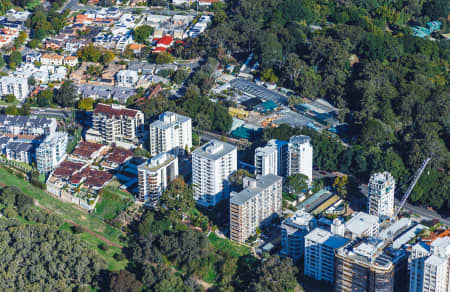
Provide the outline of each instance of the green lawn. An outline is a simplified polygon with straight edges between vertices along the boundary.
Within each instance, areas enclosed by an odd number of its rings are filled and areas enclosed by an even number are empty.
[[[121,250],[118,248],[113,246],[109,246],[109,250],[105,251],[99,248],[99,245],[103,243],[100,239],[86,232],[75,235],[88,244],[89,248],[96,250],[100,256],[101,255],[104,258],[108,265],[108,269],[111,271],[117,271],[125,268],[128,263],[128,260],[120,261],[114,260],[114,254],[120,254]],[[73,234],[70,223],[64,223],[60,228],[60,230],[65,230]]]
[[[214,269],[210,269],[206,275],[203,280],[211,284],[215,283],[217,276],[217,274]]]
[[[217,249],[229,254],[234,257],[237,257],[249,254],[250,252],[248,247],[234,243],[231,240],[218,237],[215,233],[211,233],[208,238],[212,245]]]
[[[123,234],[121,231],[107,224],[98,218],[90,215],[86,212],[77,208],[75,205],[68,203],[62,201],[33,186],[27,182],[7,172],[4,168],[0,167],[0,183],[10,186],[16,186],[22,190],[25,193],[37,200],[39,204],[62,216],[64,218],[70,220],[83,226],[114,242],[123,246],[127,243],[120,239]]]
[[[95,208],[95,213],[99,216],[107,220],[115,219],[123,209],[133,200],[133,196],[131,194],[122,191],[109,185],[103,189],[101,197]],[[117,199],[111,199],[111,196],[106,196],[111,194]]]
[[[103,198],[101,198],[99,204],[98,202],[95,208],[95,212],[97,215],[102,217],[107,220],[111,220],[118,216],[120,212],[125,206],[127,204],[123,204],[123,202],[111,200]]]

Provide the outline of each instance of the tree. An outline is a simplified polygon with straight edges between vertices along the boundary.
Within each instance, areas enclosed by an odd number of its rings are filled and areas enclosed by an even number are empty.
[[[47,89],[40,92],[39,93],[37,96],[37,102],[40,107],[45,107],[51,104],[51,103],[53,99],[54,92],[51,90]]]
[[[140,25],[142,26],[138,26],[133,32],[133,34],[134,40],[138,43],[146,43],[149,36],[153,33],[154,29],[154,28],[148,25]]]
[[[63,84],[59,89],[55,91],[54,98],[55,103],[63,107],[69,107],[73,105],[78,97],[77,91],[73,85],[71,80],[66,80]]]
[[[12,103],[16,101],[16,97],[12,94],[8,94],[3,97],[4,101],[8,103]]]
[[[89,111],[93,109],[94,100],[92,98],[86,97],[88,98],[82,98],[78,103],[78,109]]]
[[[261,73],[261,80],[266,81],[271,83],[275,83],[278,82],[278,78],[279,79],[275,74],[271,68],[267,69],[264,69]]]
[[[184,181],[181,177],[177,177],[171,184],[163,193],[160,200],[161,205],[173,210],[180,211],[183,213],[185,213],[193,207],[195,206],[195,202],[193,199],[193,189],[188,185]]]
[[[348,177],[346,176],[339,177],[339,176],[335,178],[333,185],[333,187],[338,194],[342,197],[345,198],[347,194],[347,189],[346,187],[348,183]]]
[[[308,178],[306,175],[300,174],[295,174],[293,175],[288,177],[286,181],[287,186],[290,192],[295,194],[299,194],[307,190],[308,186]]]
[[[21,31],[15,41],[15,46],[16,48],[20,48],[25,42],[28,37],[27,33],[23,31]]]
[[[16,66],[21,64],[22,62],[22,56],[20,52],[16,51],[13,51],[9,57],[8,61],[8,65],[11,69],[15,69]]]
[[[170,53],[166,52],[162,52],[157,54],[155,62],[157,63],[155,64],[166,64],[173,63],[174,58],[173,57]]]
[[[5,108],[4,109],[4,114],[7,115],[19,115],[19,111],[17,107],[14,105],[10,105]]]
[[[84,47],[77,52],[77,57],[81,58],[83,62],[84,61],[88,61],[96,63],[100,61],[100,59],[102,56],[101,50],[100,49],[96,47],[95,47],[92,43],[87,46]]]
[[[181,84],[188,78],[189,74],[186,70],[177,70],[173,76],[173,80],[176,84],[180,85]]]
[[[115,59],[115,57],[114,53],[108,50],[109,51],[104,52],[101,57],[101,60],[102,64],[106,65],[111,62]]]
[[[292,263],[291,259],[281,259],[277,256],[272,256],[263,262],[257,269],[256,273],[256,277],[251,281],[249,289],[251,291],[274,291],[278,292],[287,291],[294,291],[295,287],[298,285],[296,279],[295,275],[297,271],[295,267]]]

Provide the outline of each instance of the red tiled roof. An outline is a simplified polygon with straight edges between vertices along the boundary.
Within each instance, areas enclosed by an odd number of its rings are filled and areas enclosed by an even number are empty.
[[[53,174],[54,176],[63,177],[68,177],[73,174],[73,173],[78,171],[82,168],[84,164],[80,163],[77,163],[65,160],[54,170]]]
[[[72,153],[74,155],[87,158],[91,158],[92,154],[102,148],[105,145],[93,143],[82,141],[78,146]]]
[[[121,148],[115,147],[114,147],[111,153],[109,153],[107,157],[104,159],[108,162],[110,162],[120,164],[124,163],[127,159],[133,156],[133,152],[129,150]]]
[[[84,184],[88,186],[97,187],[101,187],[108,181],[112,179],[113,175],[107,172],[98,170],[90,169],[92,168],[87,167],[81,172],[76,174],[71,177],[70,182],[74,184],[78,184],[82,182],[84,179]]]
[[[169,46],[171,45],[173,41],[173,37],[171,36],[165,36],[163,37],[157,41],[157,46]]]
[[[117,116],[117,117],[124,116],[135,117],[138,111],[130,109],[124,108],[120,109],[116,109],[109,105],[99,103],[95,108],[94,113],[100,113],[108,115],[108,117]]]

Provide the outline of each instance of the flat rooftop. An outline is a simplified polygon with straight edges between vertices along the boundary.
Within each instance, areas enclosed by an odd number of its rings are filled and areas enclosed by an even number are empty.
[[[319,244],[322,244],[334,249],[339,248],[345,245],[345,244],[350,240],[341,236],[335,235],[334,235],[330,232],[324,229],[318,228],[316,228],[313,230],[305,236],[305,240],[311,240]]]
[[[268,175],[262,176],[255,179],[256,183],[256,186],[252,187],[251,186],[244,188],[241,192],[237,193],[233,192],[230,199],[231,204],[239,205],[243,204],[260,193],[265,189],[278,182],[283,178],[272,174]]]
[[[193,156],[197,155],[198,156],[208,159],[212,160],[216,160],[233,151],[237,150],[237,147],[231,144],[227,143],[217,140],[214,139],[198,148],[193,151]]]
[[[251,81],[245,79],[237,78],[231,81],[230,80],[230,85],[233,89],[237,89],[242,92],[248,95],[253,97],[257,97],[267,101],[269,100],[273,101],[278,104],[288,104],[288,98],[280,93],[270,90]]]
[[[369,229],[374,225],[378,223],[378,217],[373,215],[368,214],[364,212],[357,212],[350,220],[345,223],[345,225],[346,229],[352,233],[359,235],[360,235],[365,232]]]

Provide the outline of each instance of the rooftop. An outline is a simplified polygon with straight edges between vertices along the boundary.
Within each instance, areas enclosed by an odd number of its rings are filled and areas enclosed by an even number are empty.
[[[110,118],[114,116],[115,117],[123,117],[121,116],[135,117],[139,111],[126,108],[126,107],[119,105],[112,105],[102,104],[100,103],[95,107],[94,114],[104,114],[108,116]]]
[[[159,115],[159,119],[155,121],[151,124],[151,127],[153,127],[161,129],[166,129],[171,127],[177,124],[183,123],[188,121],[191,120],[190,118],[173,112],[168,111]]]
[[[82,141],[78,146],[72,153],[72,155],[73,155],[86,158],[91,158],[92,155],[97,151],[101,149],[105,145],[93,143]]]
[[[334,235],[330,232],[326,230],[320,228],[316,228],[313,230],[305,236],[305,240],[310,240],[319,244],[322,244],[334,249],[341,247],[346,244],[349,240],[346,238],[336,235]]]
[[[32,151],[33,147],[33,144],[29,143],[25,143],[21,142],[12,141],[8,143],[7,142],[6,149],[9,150],[16,152],[28,152]]]
[[[114,146],[112,150],[105,158],[105,160],[108,162],[117,163],[115,164],[120,164],[124,163],[127,159],[132,157],[133,156],[133,152],[129,150],[121,148],[115,147]]]
[[[237,89],[246,94],[252,97],[257,97],[262,99],[266,101],[271,100],[279,104],[287,104],[288,99],[287,97],[276,92],[268,89],[253,82],[245,79],[237,78],[230,82],[230,86],[235,89]]]
[[[368,214],[364,212],[357,212],[349,221],[345,223],[346,229],[352,233],[355,234],[360,235],[369,229],[374,225],[378,223],[378,217],[373,215]]]
[[[199,156],[212,160],[216,160],[233,151],[237,151],[237,147],[233,145],[213,139],[207,143],[198,148],[193,151],[193,155]]]
[[[272,174],[267,174],[269,175],[261,176],[255,179],[246,178],[256,183],[252,186],[248,186],[238,193],[233,192],[230,199],[231,204],[241,205],[243,204],[260,193],[265,189],[278,182],[283,178]]]
[[[158,170],[167,165],[173,161],[177,159],[178,158],[174,155],[167,153],[161,153],[156,156],[148,160],[147,163],[142,164],[138,166],[138,168],[145,169],[153,172]]]
[[[282,224],[283,228],[285,228],[290,232],[294,232],[298,230],[299,229],[308,229],[310,223],[314,218],[315,217],[308,213],[301,210],[297,210],[294,214],[294,215],[285,219]]]
[[[83,163],[77,163],[65,160],[54,170],[53,174],[54,176],[63,177],[68,177],[74,173],[80,170],[84,165]]]

